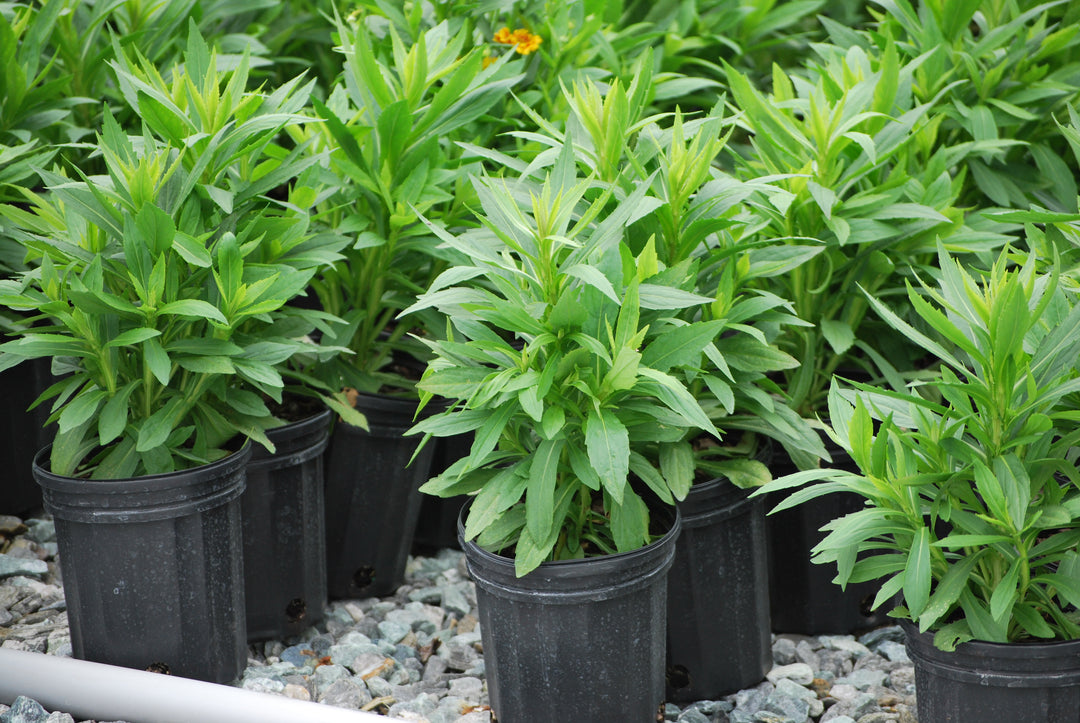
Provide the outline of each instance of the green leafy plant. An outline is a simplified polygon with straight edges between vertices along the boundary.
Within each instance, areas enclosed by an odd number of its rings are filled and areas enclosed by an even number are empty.
[[[1064,146],[1049,119],[1064,112],[1080,95],[1080,20],[1075,5],[1061,2],[1014,2],[918,0],[875,0],[871,11],[877,21],[874,32],[859,33],[836,23],[828,23],[832,40],[839,45],[869,47],[895,41],[899,53],[914,65],[911,89],[918,103],[934,103],[934,121],[923,133],[927,151],[948,147],[953,158],[951,164],[964,168],[963,187],[959,200],[962,205],[1025,207],[1032,199],[1061,211],[1076,211],[1076,168],[1063,159]]]
[[[722,329],[716,340],[707,346],[702,368],[687,370],[686,382],[718,426],[770,436],[807,464],[826,453],[818,435],[786,404],[785,395],[768,374],[798,366],[795,359],[778,349],[775,342],[782,326],[807,324],[796,317],[788,301],[766,290],[751,288],[765,278],[784,273],[823,249],[819,246],[788,246],[776,240],[757,237],[762,222],[751,213],[747,198],[776,190],[766,183],[738,180],[716,166],[734,123],[723,115],[723,100],[701,118],[686,119],[681,112],[645,116],[652,75],[652,55],[645,53],[628,88],[616,79],[605,89],[588,80],[565,90],[571,112],[563,130],[526,108],[541,132],[515,133],[547,148],[527,166],[500,152],[476,148],[475,153],[535,177],[571,148],[579,171],[613,184],[613,194],[622,199],[643,183],[648,189],[626,237],[632,253],[643,254],[661,269],[688,268],[684,290],[712,298],[712,304],[683,311],[684,321],[710,321]],[[769,480],[766,466],[746,458],[753,455],[752,434],[745,441],[719,444],[703,441],[698,460],[701,474],[723,474],[743,485]]]
[[[735,173],[739,179],[767,181],[774,191],[747,199],[763,222],[760,234],[789,243],[789,258],[800,262],[767,279],[761,286],[792,302],[797,315],[812,327],[788,327],[779,340],[780,348],[802,362],[784,374],[784,385],[795,409],[807,416],[823,409],[832,374],[842,368],[857,368],[902,389],[899,375],[912,351],[893,335],[863,328],[870,307],[855,285],[890,299],[909,270],[932,262],[936,240],[942,239],[952,251],[986,251],[1005,238],[970,226],[962,210],[954,205],[960,186],[951,176],[944,152],[915,168],[921,129],[931,121],[929,104],[915,104],[910,91],[915,64],[903,64],[892,45],[880,54],[868,54],[858,47],[814,46],[820,60],[806,67],[807,79],[774,69],[771,95],[765,95],[733,68],[727,68],[733,104],[741,113],[739,124],[753,135]]]
[[[709,300],[679,288],[688,266],[661,271],[648,252],[634,259],[622,243],[627,225],[638,211],[647,183],[612,207],[610,193],[577,176],[569,147],[542,183],[485,177],[476,181],[485,229],[457,235],[433,227],[443,241],[471,260],[446,270],[415,307],[439,306],[453,322],[448,341],[427,341],[435,356],[419,385],[425,401],[439,395],[451,401],[450,409],[419,422],[411,431],[440,437],[476,430],[470,453],[421,489],[435,495],[476,494],[466,522],[466,537],[489,549],[513,553],[518,574],[524,575],[545,561],[636,549],[650,542],[649,512],[642,495],[646,489],[667,504],[683,497],[692,483],[694,467],[689,430],[720,435],[678,376],[679,367],[694,364],[719,330],[718,324],[685,323],[675,313]]]
[[[270,95],[244,90],[244,64],[233,73],[222,70],[198,33],[190,32],[183,70],[173,69],[171,99],[120,66],[121,85],[147,120],[141,136],[130,137],[107,114],[98,142],[108,175],[75,180],[41,169],[49,194],[24,193],[32,208],[4,205],[0,212],[19,229],[19,238],[32,262],[30,271],[0,283],[0,304],[33,315],[18,339],[0,345],[0,368],[34,358],[53,357],[55,373],[67,374],[40,398],[53,400],[52,419],[59,423],[50,461],[53,472],[106,479],[164,472],[216,459],[236,435],[246,435],[272,448],[262,430],[275,423],[264,401],[279,400],[284,383],[279,367],[292,356],[315,348],[302,337],[318,325],[330,328],[324,315],[282,309],[287,301],[303,292],[319,266],[337,259],[338,239],[312,236],[304,209],[318,192],[300,178],[306,162],[274,145],[283,127],[308,119],[294,112],[303,106],[307,91],[292,83]],[[284,202],[276,204],[260,194],[295,181]]]
[[[423,354],[422,347],[408,342],[408,332],[441,327],[441,320],[400,315],[447,265],[436,240],[417,214],[432,214],[451,227],[470,223],[468,176],[478,165],[465,159],[453,140],[467,136],[469,126],[507,92],[520,76],[512,64],[502,61],[485,68],[482,56],[475,51],[462,55],[465,35],[450,36],[445,23],[426,30],[410,48],[391,29],[384,44],[363,21],[353,24],[338,18],[337,25],[346,59],[342,80],[325,103],[314,103],[325,122],[309,127],[312,153],[329,152],[328,168],[336,179],[335,192],[319,206],[321,223],[350,239],[344,260],[323,270],[311,285],[323,309],[349,322],[330,342],[352,349],[353,355],[319,372],[333,383],[373,393],[383,387],[409,390],[413,382],[392,369],[395,349]]]
[[[857,383],[852,391],[834,383],[828,398],[834,439],[851,454],[862,473],[814,469],[774,481],[764,491],[782,490],[815,479],[821,481],[791,495],[779,508],[838,491],[855,493],[866,499],[865,508],[825,525],[828,534],[814,550],[814,562],[837,563],[839,584],[883,578],[874,607],[903,596],[893,614],[916,621],[921,631],[936,630],[935,645],[947,650],[968,639],[1004,642],[1033,638],[1080,639],[1080,584],[1080,474],[1077,470],[1077,415],[1070,400],[1080,387],[1076,364],[1080,348],[1080,308],[1060,289],[1056,272],[1038,274],[1035,254],[1028,254],[1018,268],[1007,253],[979,280],[941,250],[939,286],[920,292],[909,286],[909,301],[932,337],[907,324],[876,300],[871,301],[890,325],[941,361],[940,376],[900,394]]]

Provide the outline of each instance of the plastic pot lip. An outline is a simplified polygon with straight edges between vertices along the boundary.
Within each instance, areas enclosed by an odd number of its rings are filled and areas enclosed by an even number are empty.
[[[681,531],[681,516],[677,507],[659,506],[652,511],[663,511],[670,515],[670,528],[662,537],[647,545],[633,550],[605,555],[572,560],[547,561],[523,577],[517,578],[514,559],[485,550],[474,542],[464,540],[464,522],[471,499],[463,505],[458,518],[459,540],[469,562],[474,579],[481,584],[496,582],[528,590],[547,591],[553,580],[558,579],[571,586],[576,584],[591,586],[604,584],[598,578],[621,571],[656,567],[665,572],[674,558],[676,541]],[[477,565],[483,566],[483,573],[476,569]]]
[[[246,468],[251,455],[251,441],[245,440],[241,448],[229,455],[206,465],[167,473],[123,479],[100,480],[66,477],[54,474],[45,467],[51,446],[42,449],[35,458],[34,477],[42,489],[45,507],[58,521],[83,524],[154,522],[183,517],[221,507],[239,499],[246,486]]]
[[[179,477],[193,477],[200,480],[206,480],[230,474],[245,467],[252,453],[253,443],[246,438],[241,447],[227,456],[204,465],[171,472],[127,478],[116,478],[101,480],[63,476],[52,473],[48,466],[47,461],[52,445],[48,445],[40,450],[35,456],[33,465],[35,478],[42,487],[52,491],[77,493],[91,488],[95,491],[106,491],[112,488],[126,488],[135,484],[146,490],[163,490],[177,486]],[[186,480],[180,484],[190,484]]]
[[[369,431],[365,431],[363,428],[339,421],[335,426],[336,433],[342,433],[361,436],[400,436],[413,425],[415,419],[431,416],[445,409],[448,401],[437,398],[427,404],[418,416],[417,411],[420,404],[419,398],[413,398],[358,392],[354,404],[355,409],[364,414],[368,421]]]
[[[933,645],[934,632],[920,632],[911,621],[901,620],[900,624],[906,635],[907,649],[913,660],[934,666],[956,667],[970,664],[994,671],[1022,674],[1037,675],[1049,666],[1036,667],[1032,665],[1041,662],[1051,663],[1049,671],[1060,672],[1062,661],[1071,663],[1073,680],[1080,683],[1080,639],[1068,640],[1035,640],[1004,643],[976,640],[960,643],[954,651],[943,651]],[[1002,666],[995,669],[995,664]]]
[[[267,435],[276,445],[279,441],[283,441],[306,434],[328,424],[332,415],[331,409],[325,408],[315,414],[300,420],[289,422],[280,426],[265,430]]]
[[[748,498],[753,490],[745,490],[736,486],[724,477],[717,477],[708,481],[692,485],[685,499],[676,503],[682,518],[682,528],[689,528],[712,521],[735,516],[756,505],[764,505],[764,498]]]
[[[328,443],[332,413],[330,409],[325,409],[309,417],[266,430],[267,436],[275,446],[277,452],[271,453],[261,445],[253,445],[252,455],[249,464],[249,468],[254,467],[301,452],[318,448],[313,454],[319,454]]]

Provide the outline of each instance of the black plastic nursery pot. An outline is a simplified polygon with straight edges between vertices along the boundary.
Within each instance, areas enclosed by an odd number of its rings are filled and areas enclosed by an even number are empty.
[[[765,536],[764,498],[753,498],[724,478],[694,485],[678,506],[683,524],[668,580],[667,671],[667,696],[672,701],[712,700],[759,683],[772,666],[767,547]]]
[[[837,575],[835,564],[813,564],[810,551],[826,536],[821,527],[832,520],[863,508],[864,499],[853,493],[840,492],[826,495],[778,513],[766,515],[766,532],[768,544],[770,603],[772,628],[776,633],[825,634],[846,634],[881,626],[889,622],[885,606],[873,612],[870,608],[880,587],[873,581],[847,585],[845,590],[831,580]],[[844,451],[829,443],[827,447],[833,462],[829,466],[848,470],[855,464]],[[798,471],[786,455],[779,455],[771,470],[774,478]],[[766,495],[766,510],[772,509],[786,497],[786,492]]]
[[[4,400],[0,412],[0,459],[5,460],[6,469],[4,483],[0,485],[0,514],[23,515],[42,506],[42,493],[33,476],[32,469],[36,452],[51,442],[55,427],[44,428],[49,413],[50,403],[45,403],[28,412],[28,408],[54,381],[50,371],[51,358],[41,358],[26,361],[16,366],[0,372],[0,400]]]
[[[322,620],[327,599],[327,586],[324,508],[324,451],[327,446],[332,415],[328,409],[316,415],[266,432],[276,449],[273,455],[260,445],[255,445],[247,470],[247,487],[241,498],[242,508],[247,631],[249,640],[291,637]]]
[[[920,633],[911,623],[905,623],[906,649],[915,666],[918,719],[920,723],[981,723],[985,721],[1007,721],[1011,723],[1075,723],[1080,720],[1080,640],[1048,642],[993,643],[976,641],[959,644],[954,652],[944,652],[933,646],[933,633]]]
[[[660,540],[636,551],[579,560],[548,562],[523,577],[515,577],[513,559],[489,552],[462,539],[470,574],[475,581],[486,674],[491,706],[500,723],[562,723],[570,719],[598,723],[645,723],[654,721],[664,695],[664,653],[667,597],[666,584],[680,528],[677,510],[654,511],[654,517],[666,515],[671,528]],[[459,535],[464,535],[464,508],[459,523]]]
[[[48,468],[49,448],[40,451],[34,462],[33,473],[42,488],[45,507],[54,517],[73,651],[76,658],[140,669],[149,669],[217,683],[231,682],[242,672],[247,660],[240,504],[251,447],[247,443],[241,450],[210,464],[173,473],[122,480],[92,480],[54,475]]]
[[[469,496],[463,495],[445,498],[428,495],[423,495],[412,548],[414,554],[429,554],[440,549],[449,548],[460,549],[457,536],[457,524],[458,514]],[[450,465],[468,454],[475,437],[474,432],[430,440],[429,444],[435,444],[430,469],[430,476],[434,477],[446,470]]]
[[[416,400],[360,394],[355,407],[367,417],[369,431],[343,423],[336,424],[327,451],[326,485],[325,489],[328,590],[331,599],[391,595],[404,580],[404,572],[415,531],[422,497],[419,488],[429,477],[433,446],[429,444],[408,464],[421,440],[420,435],[405,437],[404,432],[411,427],[418,405]]]

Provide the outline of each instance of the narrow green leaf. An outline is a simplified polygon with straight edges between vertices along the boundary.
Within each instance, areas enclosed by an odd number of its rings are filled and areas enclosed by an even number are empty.
[[[667,371],[674,366],[692,365],[698,361],[706,345],[714,339],[724,327],[724,321],[714,320],[675,327],[653,338],[642,353],[641,360],[642,365],[661,371]]]
[[[114,394],[105,404],[99,417],[98,424],[99,443],[104,447],[122,435],[126,427],[128,416],[128,401],[133,391],[141,384],[141,380],[135,380],[128,383]]]
[[[195,299],[183,299],[164,304],[156,310],[159,315],[175,315],[187,318],[206,318],[227,325],[228,321],[219,309],[206,301]]]
[[[627,484],[627,476],[629,469],[629,438],[627,430],[614,412],[608,409],[594,409],[588,411],[584,426],[586,446],[589,459],[604,488],[617,504],[621,504]]]
[[[905,601],[913,617],[921,616],[930,598],[931,576],[929,538],[929,528],[922,527],[916,532],[905,568],[905,581],[903,587]]]
[[[143,422],[139,429],[136,445],[136,452],[145,452],[161,445],[166,441],[179,421],[176,417],[177,410],[181,404],[181,400],[174,398]]]
[[[967,586],[969,577],[981,558],[982,554],[976,553],[962,557],[957,563],[951,565],[939,581],[936,586],[933,594],[917,619],[925,630],[934,625],[953,608]]]
[[[99,408],[104,402],[107,396],[104,390],[93,388],[85,389],[67,403],[58,419],[60,432],[67,432],[86,423],[94,416]]]
[[[555,499],[556,480],[563,448],[565,444],[565,439],[542,440],[534,452],[530,467],[525,499],[527,527],[535,540],[545,540],[552,529]]]
[[[169,356],[156,338],[150,338],[143,342],[143,354],[144,362],[158,382],[163,385],[168,385],[172,370],[172,363]]]
[[[158,329],[144,328],[131,329],[118,335],[105,345],[108,347],[114,347],[133,346],[146,340],[160,336],[161,332]]]
[[[681,501],[686,497],[693,483],[695,468],[694,456],[690,444],[686,442],[678,442],[676,443],[664,443],[659,446],[659,459],[661,471],[675,499]]]
[[[855,337],[854,332],[848,324],[842,321],[827,319],[823,319],[820,323],[821,332],[830,346],[837,355],[841,355],[847,352],[854,345]]]
[[[995,621],[1002,621],[1009,614],[1018,598],[1018,587],[1020,568],[1019,560],[1013,560],[1009,570],[993,589],[990,604],[990,612]]]

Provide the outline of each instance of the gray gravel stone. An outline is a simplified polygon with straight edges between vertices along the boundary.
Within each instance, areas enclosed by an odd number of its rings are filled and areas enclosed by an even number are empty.
[[[877,649],[878,653],[893,662],[911,663],[907,653],[905,645],[889,640],[881,642]]]
[[[410,625],[399,622],[384,619],[382,622],[378,623],[378,629],[381,639],[395,644],[401,641],[412,629]]]
[[[851,685],[860,690],[865,690],[870,687],[883,685],[888,676],[886,672],[881,670],[865,669],[855,670],[843,677],[837,679],[837,683],[842,683]]]
[[[680,723],[711,723],[710,718],[699,710],[693,709],[689,709],[684,711],[678,716],[677,721]]]
[[[869,648],[873,649],[883,641],[888,640],[895,642],[902,643],[905,641],[905,635],[902,628],[898,625],[893,625],[874,629],[865,633],[858,638],[858,641]]]
[[[317,690],[323,690],[335,681],[351,677],[350,671],[344,666],[336,664],[322,665],[316,668],[313,674],[313,680]]]
[[[5,578],[19,576],[41,576],[48,573],[48,564],[44,561],[37,559],[29,559],[21,558],[6,554],[0,552],[0,579]]]
[[[772,646],[772,652],[773,660],[776,665],[786,665],[799,662],[796,657],[797,644],[794,640],[784,637],[778,637]]]
[[[811,717],[817,717],[821,715],[825,707],[814,691],[800,685],[789,679],[782,679],[777,681],[775,689],[770,698],[782,696],[783,697],[804,701],[807,705],[808,715]]]
[[[431,696],[425,693],[422,693],[411,700],[404,702],[396,703],[390,707],[389,712],[390,717],[406,720],[421,721],[436,710],[438,706],[438,702]]]
[[[775,682],[781,679],[789,679],[801,685],[808,685],[814,680],[814,671],[810,666],[804,663],[795,663],[788,665],[782,665],[773,667],[767,674],[767,679],[775,684]]]
[[[870,649],[865,645],[855,640],[854,636],[846,635],[842,636],[820,636],[819,639],[825,648],[845,652],[855,658],[859,658],[870,653]]]
[[[915,691],[915,679],[914,668],[910,666],[905,666],[892,671],[889,676],[889,684],[892,689],[896,690],[902,694],[910,695],[914,695]]]
[[[50,714],[36,701],[24,696],[19,696],[13,702],[9,709],[0,714],[0,723],[44,723]]]
[[[45,723],[75,723],[75,719],[70,714],[62,712],[52,712],[46,719]]]
[[[372,700],[372,697],[364,685],[352,679],[340,679],[332,683],[323,691],[319,695],[317,702],[341,708],[358,709]]]
[[[449,681],[449,694],[472,701],[478,701],[482,698],[484,684],[482,680],[475,677],[467,676]]]

